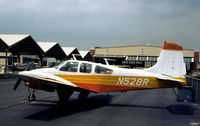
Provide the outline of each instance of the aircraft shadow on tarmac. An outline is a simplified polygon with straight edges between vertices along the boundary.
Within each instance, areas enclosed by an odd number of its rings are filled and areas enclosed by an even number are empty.
[[[107,106],[118,107],[129,107],[140,108],[144,108],[159,109],[167,109],[170,114],[183,115],[193,115],[194,111],[194,110],[190,105],[180,104],[173,104],[167,107],[150,106],[144,105],[134,105],[118,104],[111,104]]]
[[[168,106],[167,109],[171,114],[184,115],[193,115],[194,114],[194,110],[190,105],[182,104],[175,104]]]
[[[26,117],[24,118],[27,119],[36,120],[49,121],[68,116],[81,112],[88,111],[99,108],[104,106],[115,107],[126,107],[139,108],[158,109],[167,109],[170,114],[181,115],[193,115],[194,111],[194,110],[190,105],[184,104],[173,104],[167,107],[152,106],[144,105],[137,105],[121,104],[111,103],[112,99],[113,96],[111,95],[108,96],[104,95],[99,95],[97,96],[88,97],[90,98],[85,102],[80,102],[77,100],[71,101],[65,106],[61,106],[55,105],[56,101],[53,101],[41,100],[41,102],[51,102],[54,104],[41,104],[40,102],[35,104],[31,104],[31,105],[36,106],[45,106],[49,107],[49,108]]]
[[[38,112],[25,118],[26,119],[36,120],[49,121],[60,118],[67,116],[73,115],[73,114],[85,111],[87,111],[91,110],[105,106],[107,106],[111,101],[113,96],[109,95],[110,96],[101,95],[97,95],[99,96],[94,96],[89,98],[87,101],[83,102],[81,102],[77,100],[71,101],[65,106],[54,105],[50,104],[39,104],[41,103],[33,104],[31,105],[35,106],[47,106],[51,107],[47,109],[43,111]],[[48,101],[51,102],[56,102],[54,101]],[[42,103],[44,101],[43,99]]]

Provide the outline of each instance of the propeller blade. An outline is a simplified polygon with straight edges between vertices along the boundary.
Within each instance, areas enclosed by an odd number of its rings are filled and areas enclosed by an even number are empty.
[[[21,82],[21,78],[20,80],[19,78],[15,85],[13,89],[14,90],[16,90]]]

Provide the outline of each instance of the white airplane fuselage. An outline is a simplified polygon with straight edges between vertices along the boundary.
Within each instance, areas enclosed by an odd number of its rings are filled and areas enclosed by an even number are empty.
[[[80,92],[79,97],[80,100],[84,100],[88,96],[89,92],[110,92],[119,91],[138,90],[158,88],[170,88],[182,86],[186,85],[186,81],[185,77],[186,71],[185,64],[183,58],[182,47],[174,43],[165,42],[162,49],[159,57],[156,64],[150,68],[145,69],[141,70],[137,69],[130,69],[120,68],[113,66],[105,65],[91,62],[83,61],[70,60],[62,62],[54,68],[45,68],[28,71],[26,71],[19,73],[19,79],[15,85],[13,90],[16,90],[22,80],[26,86],[30,88],[43,90],[48,91],[53,91],[57,90],[59,98],[59,102],[63,103],[67,100],[74,91]],[[34,98],[31,94],[29,98],[30,99]]]

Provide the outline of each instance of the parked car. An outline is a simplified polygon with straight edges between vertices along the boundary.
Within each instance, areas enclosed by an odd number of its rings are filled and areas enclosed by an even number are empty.
[[[15,66],[11,65],[8,65],[7,67],[7,71],[29,71],[30,70],[39,68],[39,65],[34,63],[29,63],[31,64],[27,63],[23,63],[25,64],[16,64]]]

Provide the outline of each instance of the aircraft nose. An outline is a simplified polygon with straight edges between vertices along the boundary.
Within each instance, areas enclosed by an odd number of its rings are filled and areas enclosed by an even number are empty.
[[[25,72],[26,74],[26,71],[22,71],[24,72],[19,72],[20,75],[24,75]]]

